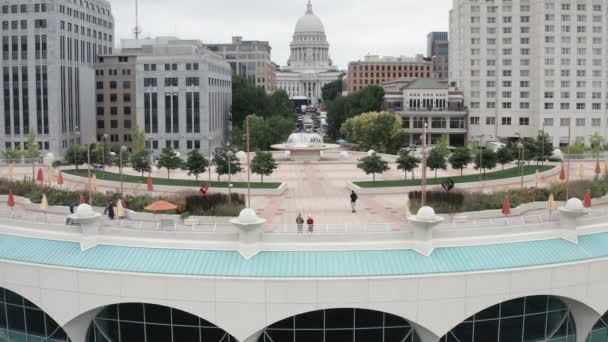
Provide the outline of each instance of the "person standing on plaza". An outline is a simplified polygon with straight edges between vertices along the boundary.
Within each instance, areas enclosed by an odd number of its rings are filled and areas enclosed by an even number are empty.
[[[358,195],[356,194],[354,190],[353,190],[350,195],[351,205],[352,213],[355,213],[356,211],[356,203],[358,199]]]
[[[306,222],[308,227],[308,232],[311,233],[314,231],[314,221],[311,215],[309,215]]]
[[[301,234],[302,232],[303,234],[303,225],[305,221],[304,220],[301,213],[299,213],[296,219],[297,228],[297,232]]]
[[[108,217],[112,220],[113,220],[115,216],[114,209],[114,204],[111,202],[113,201],[109,201],[105,208],[104,213],[105,215],[107,212]]]

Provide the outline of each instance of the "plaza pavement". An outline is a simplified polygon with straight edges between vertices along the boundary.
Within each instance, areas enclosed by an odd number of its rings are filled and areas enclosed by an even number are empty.
[[[312,216],[317,224],[342,225],[361,225],[379,223],[403,223],[407,214],[407,193],[379,195],[359,195],[358,210],[353,214],[350,209],[350,191],[346,181],[371,180],[371,176],[366,175],[356,167],[356,160],[364,154],[351,154],[347,159],[341,159],[337,152],[324,154],[328,161],[303,163],[289,162],[279,162],[279,166],[272,176],[265,177],[263,181],[274,182],[287,182],[287,189],[281,196],[266,196],[253,194],[251,200],[252,207],[271,224],[293,224],[298,213]],[[470,191],[489,191],[520,187],[520,178],[513,178],[510,184],[493,187],[491,180]],[[403,179],[403,172],[396,170],[396,164],[390,164],[391,170],[384,174],[376,176],[376,180]],[[15,178],[31,177],[31,166],[15,167]],[[71,189],[86,188],[86,178],[77,182],[67,179],[64,186]],[[99,185],[97,191],[119,191],[119,182],[109,182],[111,186]],[[586,179],[593,177],[595,162],[584,162]],[[170,178],[195,179],[182,170],[174,170]],[[579,162],[571,162],[571,180],[578,179]],[[450,170],[438,172],[438,177],[456,176],[460,175],[460,170]],[[166,178],[166,170],[153,168],[152,177]],[[142,192],[142,184],[135,188],[125,182],[125,192]],[[231,177],[233,181],[246,181],[246,172]],[[0,166],[0,177],[6,177],[7,166]],[[125,174],[140,175],[131,169],[124,168]],[[468,167],[464,174],[477,174],[476,170]],[[543,179],[543,184],[557,181],[556,176],[549,179]],[[205,174],[198,177],[202,183],[209,177]],[[252,174],[252,181],[259,181],[260,177]],[[212,169],[212,179],[217,181],[217,176]],[[534,181],[525,183],[527,187],[534,186]],[[421,171],[417,169],[415,177],[420,178]],[[427,174],[430,179],[435,175],[429,170]],[[115,167],[108,170],[112,172],[119,172]],[[168,192],[160,192],[155,195],[166,195]],[[176,187],[176,191],[185,189]],[[221,180],[228,180],[225,175]],[[276,154],[277,159],[282,154]]]

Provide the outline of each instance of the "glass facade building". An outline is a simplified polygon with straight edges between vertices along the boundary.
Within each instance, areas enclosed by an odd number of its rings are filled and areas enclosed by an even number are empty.
[[[360,309],[332,309],[307,313],[288,318],[278,322],[265,329],[257,342],[310,342],[314,341],[335,342],[349,341],[358,342],[372,341],[377,342],[416,342],[420,341],[411,324],[403,318],[386,313],[376,311]]]
[[[568,308],[559,298],[550,296],[531,296],[517,299],[495,305],[472,316],[453,329],[447,334],[441,338],[440,342],[525,342],[539,341],[552,342],[576,342],[576,330],[573,318]]]
[[[89,328],[87,336],[87,342],[238,342],[235,338],[213,324],[196,316],[179,310],[157,305],[134,303],[107,306],[97,316]]]
[[[21,342],[66,342],[70,341],[65,332],[55,321],[37,306],[21,296],[11,291],[0,288],[0,341]]]

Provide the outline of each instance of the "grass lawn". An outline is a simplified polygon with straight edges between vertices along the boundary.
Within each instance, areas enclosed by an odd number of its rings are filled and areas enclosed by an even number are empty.
[[[159,178],[153,178],[153,185],[162,185],[188,187],[199,187],[204,184],[208,184],[212,188],[228,188],[228,182],[221,182],[213,181],[209,184],[207,177],[199,177],[199,181],[192,180]],[[104,180],[120,182],[120,174],[105,171],[95,170],[91,170],[91,174],[96,174],[97,180]],[[251,182],[251,188],[256,189],[277,189],[280,185],[280,183],[272,182],[265,183],[255,182]],[[123,181],[126,183],[130,183],[147,184],[147,176],[143,177],[123,174]],[[87,170],[65,170],[64,173],[82,177],[88,177]],[[234,188],[247,188],[247,182],[232,182]]]
[[[378,181],[374,182],[370,181],[354,182],[354,184],[362,188],[402,187],[411,186],[416,186],[421,185],[421,179],[405,180],[401,180],[394,180]],[[450,178],[457,184],[464,183],[476,182],[480,181],[479,174],[471,175],[448,177],[443,177],[433,178],[431,172],[431,177],[427,177],[427,185],[440,185],[445,179]],[[503,179],[519,177],[521,176],[521,169],[517,167],[499,171],[489,172],[482,176],[484,181],[487,181]],[[537,166],[535,165],[524,166],[524,175],[532,175],[536,173]],[[537,167],[541,173],[555,168],[557,166],[550,166],[546,165]]]

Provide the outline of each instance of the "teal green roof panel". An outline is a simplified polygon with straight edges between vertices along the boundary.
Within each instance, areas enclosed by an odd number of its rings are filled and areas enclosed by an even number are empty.
[[[262,252],[248,261],[235,251],[208,251],[125,247],[101,245],[83,252],[78,243],[30,238],[7,235],[0,235],[0,260],[4,260],[64,267],[121,272],[206,276],[278,278],[311,277],[355,277],[398,276],[481,271],[527,267],[572,262],[608,256],[608,233],[581,236],[578,245],[561,239],[490,245],[441,248],[435,249],[431,256],[426,257],[413,250],[299,252]]]

